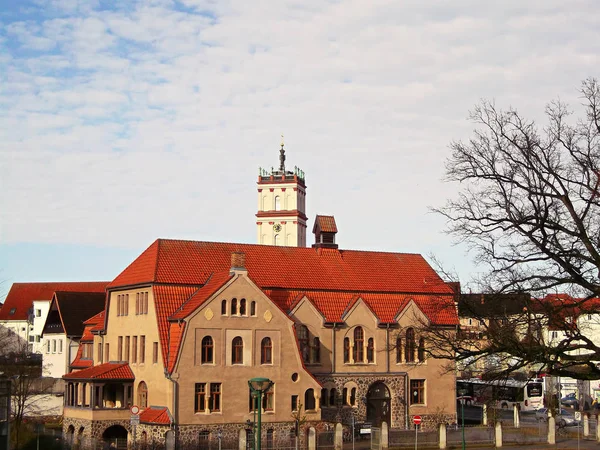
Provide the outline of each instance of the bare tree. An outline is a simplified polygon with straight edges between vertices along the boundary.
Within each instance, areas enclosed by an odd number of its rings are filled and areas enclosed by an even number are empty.
[[[595,311],[593,298],[600,297],[600,85],[596,79],[590,78],[582,82],[581,89],[585,116],[571,123],[569,107],[559,101],[553,101],[546,107],[547,125],[541,128],[512,109],[505,111],[497,108],[493,102],[483,101],[469,115],[478,128],[467,142],[451,142],[452,154],[446,165],[448,181],[461,183],[462,189],[457,198],[434,210],[447,217],[450,233],[460,242],[466,243],[476,256],[476,263],[486,272],[478,281],[482,293],[528,293],[532,295],[519,313],[504,317],[490,316],[485,307],[472,312],[482,329],[475,334],[460,332],[457,337],[439,330],[427,329],[431,340],[443,344],[443,352],[432,351],[433,357],[447,357],[464,362],[495,356],[503,373],[533,365],[546,373],[584,379],[600,379],[600,348],[581,327],[577,319],[583,313]],[[571,293],[577,299],[566,302],[559,298],[538,300],[551,292]],[[565,335],[561,342],[549,342],[547,330],[553,327]]]
[[[39,417],[47,415],[48,401],[56,391],[57,379],[42,377],[43,368],[41,355],[30,353],[26,343],[13,351],[0,355],[0,374],[11,379],[11,406],[12,424],[11,429],[15,443],[15,448],[20,448],[21,436],[25,417]]]

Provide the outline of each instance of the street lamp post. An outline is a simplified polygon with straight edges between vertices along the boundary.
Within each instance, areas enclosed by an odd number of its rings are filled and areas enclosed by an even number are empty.
[[[464,421],[464,406],[465,400],[464,396],[468,393],[466,389],[460,389],[458,392],[461,398],[460,397],[461,409],[461,417],[462,439],[462,450],[465,450],[465,442]]]
[[[248,381],[248,384],[252,392],[257,398],[257,406],[258,412],[256,436],[255,438],[256,446],[255,445],[256,450],[261,450],[261,421],[262,399],[262,394],[268,391],[273,384],[273,382],[267,378],[257,377],[258,378],[253,378]]]

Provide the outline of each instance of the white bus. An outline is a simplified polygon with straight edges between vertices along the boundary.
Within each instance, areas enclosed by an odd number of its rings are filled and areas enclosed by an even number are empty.
[[[463,401],[467,404],[481,405],[486,404],[490,407],[506,409],[511,408],[516,405],[523,411],[534,411],[544,406],[544,385],[543,380],[539,378],[531,379],[527,381],[518,381],[513,379],[486,381],[476,378],[470,379],[457,379],[457,400]]]

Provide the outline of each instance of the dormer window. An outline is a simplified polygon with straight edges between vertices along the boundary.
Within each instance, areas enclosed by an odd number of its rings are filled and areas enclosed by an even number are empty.
[[[14,315],[16,312],[16,308],[11,308],[9,312],[9,315]]]

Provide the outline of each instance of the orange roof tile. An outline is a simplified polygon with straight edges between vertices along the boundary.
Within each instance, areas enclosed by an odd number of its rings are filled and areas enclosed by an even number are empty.
[[[440,325],[454,325],[459,324],[453,297],[449,295],[423,295],[379,293],[362,293],[331,291],[300,291],[292,290],[268,289],[264,292],[283,310],[287,312],[295,306],[301,297],[306,296],[325,317],[327,322],[341,322],[344,313],[348,311],[359,298],[363,299],[367,305],[374,313],[381,323],[394,323],[397,315],[408,303],[412,299],[433,324]]]
[[[153,424],[166,425],[170,425],[172,422],[172,418],[167,407],[156,407],[152,406],[149,408],[147,408],[139,414],[141,424],[142,423]]]
[[[125,380],[134,380],[135,377],[128,363],[105,363],[75,372],[70,373],[63,376],[64,379],[102,379]]]
[[[163,360],[166,368],[171,358],[169,357],[170,351],[170,342],[169,335],[170,327],[168,320],[171,315],[183,305],[183,303],[199,288],[192,286],[180,286],[158,285],[153,287],[153,293],[157,317]]]
[[[192,297],[189,298],[171,317],[171,319],[180,319],[184,318],[197,309],[201,305],[234,276],[228,271],[215,274],[210,277],[206,284],[195,292]]]
[[[330,233],[336,233],[338,232],[334,217],[334,216],[317,215],[315,221],[313,228],[313,233],[315,233],[316,229],[319,228],[321,232]]]
[[[421,255],[412,254],[330,249],[320,249],[242,244],[168,240],[161,239],[156,241],[108,286],[112,288],[150,282],[172,284],[204,285],[213,272],[229,271],[231,252],[245,252],[248,274],[260,288],[279,288],[305,290],[317,290],[322,289],[361,292],[391,292],[441,294],[452,293],[451,289],[429,265]]]
[[[52,300],[53,295],[56,291],[71,292],[104,292],[108,282],[104,281],[101,282],[52,282],[30,283],[13,283],[13,284],[4,302],[4,306],[0,310],[0,320],[27,320],[29,312],[34,300]],[[10,313],[14,308],[14,314]]]

